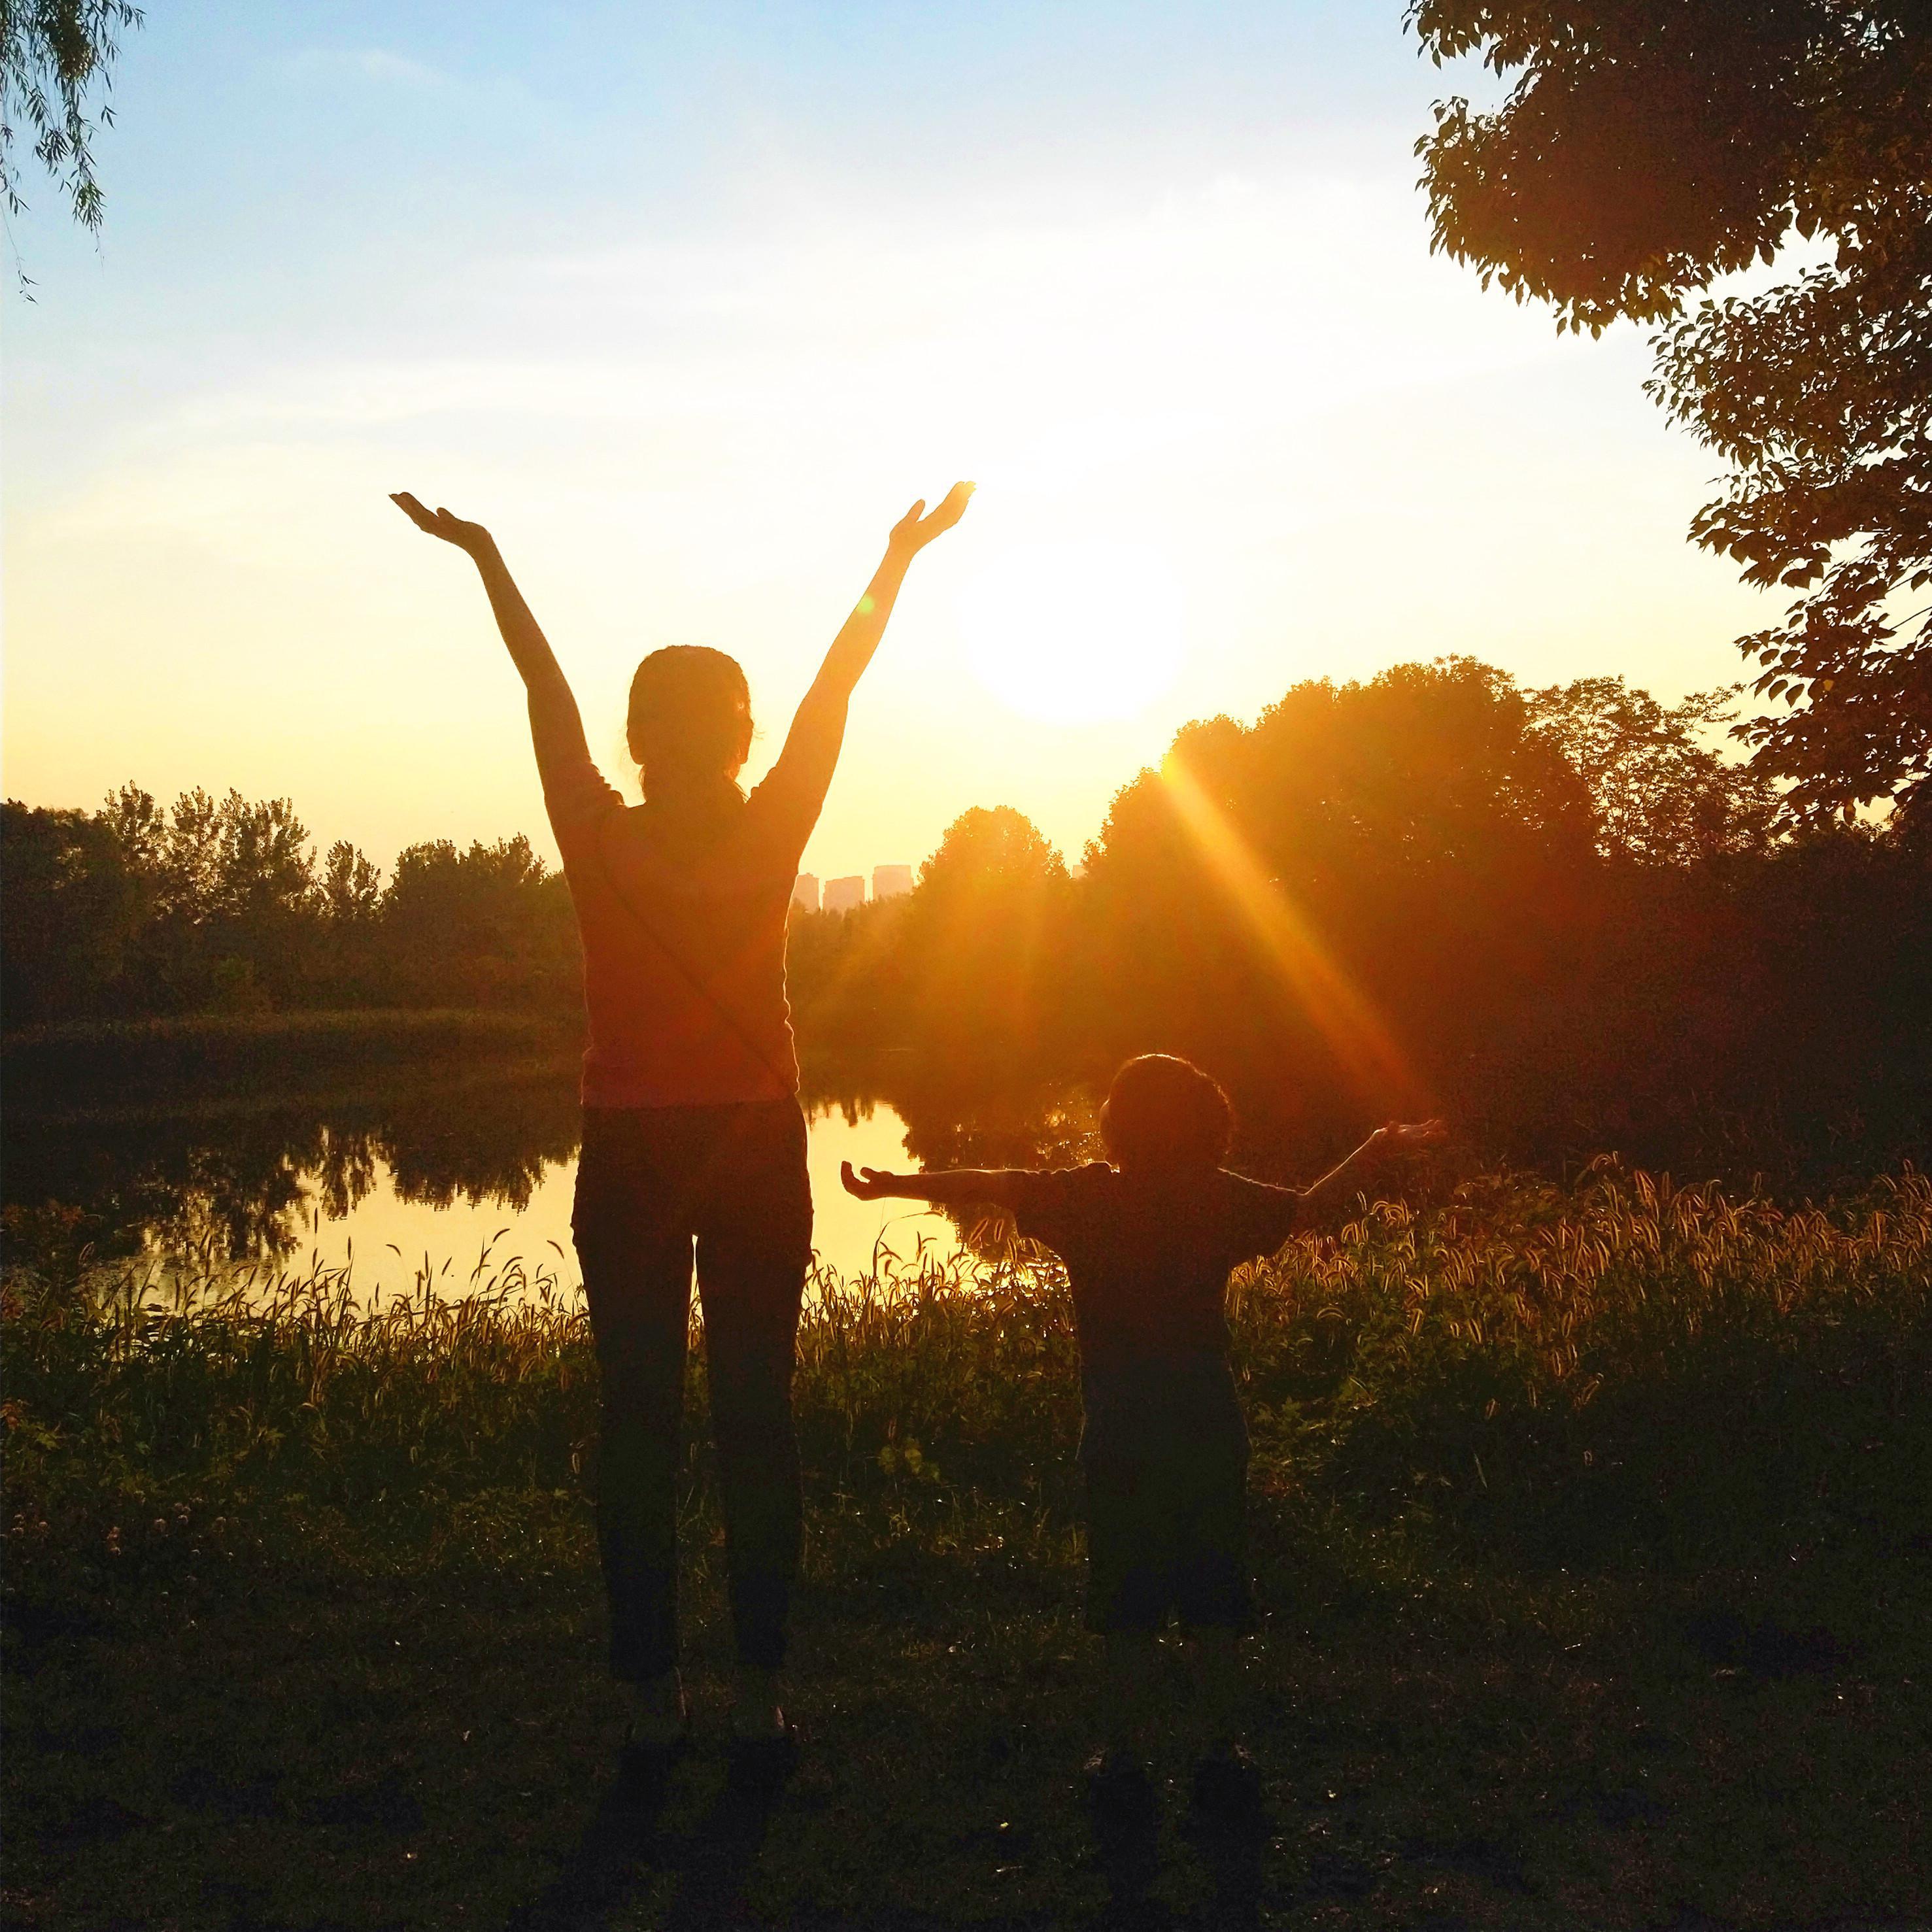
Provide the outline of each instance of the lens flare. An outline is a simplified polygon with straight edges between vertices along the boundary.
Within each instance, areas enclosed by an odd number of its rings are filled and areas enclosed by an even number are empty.
[[[1170,757],[1162,766],[1161,778],[1181,822],[1225,894],[1249,926],[1282,977],[1327,1041],[1339,1066],[1363,1101],[1378,1108],[1427,1110],[1431,1097],[1388,1024],[1336,959],[1319,934],[1280,882],[1271,878],[1231,818],[1180,760]]]

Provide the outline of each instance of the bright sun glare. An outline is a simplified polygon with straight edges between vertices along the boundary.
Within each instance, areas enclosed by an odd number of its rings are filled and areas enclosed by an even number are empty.
[[[1130,716],[1141,710],[1172,686],[1184,662],[1183,598],[1177,578],[1162,560],[1123,544],[1076,543],[1007,549],[986,565],[962,590],[959,608],[961,633],[974,673],[995,694],[1018,712],[1046,721],[1077,722]]]

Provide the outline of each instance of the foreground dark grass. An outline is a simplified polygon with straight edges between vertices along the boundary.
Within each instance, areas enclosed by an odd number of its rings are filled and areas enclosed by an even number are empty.
[[[702,1746],[656,1798],[613,1778],[617,1728],[601,1682],[602,1612],[583,1485],[596,1392],[581,1322],[538,1292],[358,1313],[326,1283],[265,1316],[212,1304],[185,1317],[11,1282],[7,1295],[6,1917],[23,1926],[1388,1924],[1604,1926],[1901,1924],[1932,1918],[1925,1767],[1932,1750],[1932,1190],[1912,1176],[1812,1214],[1610,1173],[1571,1192],[1496,1180],[1423,1219],[1390,1209],[1294,1246],[1236,1291],[1238,1347],[1254,1430],[1256,1562],[1269,1616],[1249,1664],[1252,1739],[1270,1786],[1265,1832],[1238,1843],[1191,1828],[1178,1742],[1159,1840],[1101,1854],[1078,1800],[1094,1664],[1080,1630],[1072,1357],[1063,1292],[1050,1274],[1015,1266],[974,1293],[929,1280],[827,1296],[806,1329],[799,1389],[812,1516],[795,1663],[808,1749],[776,1802],[730,1790],[716,1744],[727,1647],[715,1502],[702,1449],[688,1463],[686,1608]]]

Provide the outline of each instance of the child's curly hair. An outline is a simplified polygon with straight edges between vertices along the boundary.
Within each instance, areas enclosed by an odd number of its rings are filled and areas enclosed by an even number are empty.
[[[1126,1062],[1115,1075],[1101,1116],[1100,1132],[1108,1153],[1118,1166],[1144,1170],[1217,1167],[1226,1157],[1232,1139],[1235,1118],[1226,1094],[1217,1082],[1191,1062],[1177,1056],[1158,1054],[1139,1056]]]

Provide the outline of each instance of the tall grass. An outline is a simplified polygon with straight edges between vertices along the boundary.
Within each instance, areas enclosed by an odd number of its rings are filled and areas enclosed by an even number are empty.
[[[1376,1519],[1402,1518],[1543,1559],[1688,1550],[1836,1521],[1907,1529],[1932,1454],[1932,1183],[1909,1171],[1823,1207],[1796,1209],[1603,1165],[1570,1189],[1502,1175],[1480,1179],[1426,1212],[1384,1204],[1236,1276],[1230,1305],[1263,1498],[1294,1492]],[[80,1289],[15,1271],[4,1281],[7,1506],[12,1538],[134,1545],[178,1512],[370,1516],[441,1512],[490,1493],[575,1494],[595,1450],[598,1378],[580,1296],[554,1274],[484,1258],[465,1294],[418,1292],[365,1305],[343,1273],[167,1289],[138,1271]],[[802,1326],[796,1394],[802,1451],[816,1506],[874,1517],[1063,1508],[1079,1420],[1076,1350],[1064,1279],[1051,1261],[1018,1250],[994,1263],[925,1264],[852,1282],[820,1276]],[[694,1508],[704,1507],[707,1456],[694,1430],[688,1469]]]

